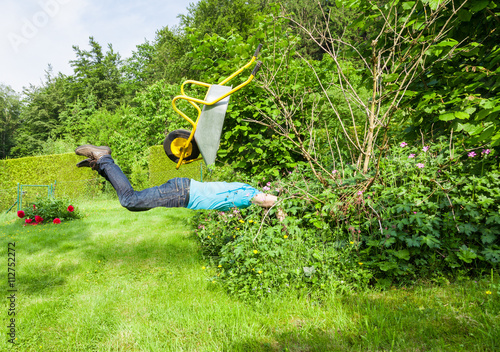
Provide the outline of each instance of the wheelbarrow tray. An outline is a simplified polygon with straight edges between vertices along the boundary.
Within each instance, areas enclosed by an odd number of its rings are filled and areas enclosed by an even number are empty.
[[[219,148],[222,131],[230,96],[227,97],[212,105],[204,105],[200,116],[194,136],[194,138],[206,165],[209,167],[215,163],[217,152]],[[232,87],[233,86],[211,85],[204,100],[207,101],[213,101],[231,91]]]

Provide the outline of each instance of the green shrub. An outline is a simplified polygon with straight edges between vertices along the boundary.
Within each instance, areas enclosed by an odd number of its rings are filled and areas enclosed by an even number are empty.
[[[390,158],[383,160],[381,167],[384,171],[378,183],[373,186],[370,193],[363,195],[366,216],[359,225],[363,234],[363,254],[367,259],[367,265],[383,273],[391,279],[397,279],[402,276],[430,276],[456,269],[471,270],[484,269],[497,266],[500,260],[500,247],[497,242],[500,231],[500,176],[497,159],[494,151],[480,148],[475,151],[450,150],[447,143],[437,143],[426,146],[413,147],[401,145],[394,147]]]
[[[18,212],[18,216],[23,218],[25,224],[36,224],[52,222],[59,220],[59,222],[82,218],[81,214],[78,209],[74,207],[69,199],[59,199],[46,197],[37,199],[35,202],[28,204],[22,212]]]
[[[231,292],[244,297],[264,295],[275,290],[292,287],[307,291],[331,287],[339,289],[359,289],[371,283],[383,287],[416,279],[437,279],[453,276],[458,270],[462,273],[477,273],[497,267],[500,257],[498,238],[500,231],[500,175],[495,151],[481,150],[472,151],[448,150],[448,142],[430,144],[424,153],[421,146],[394,146],[387,158],[382,159],[380,176],[370,189],[366,189],[369,180],[353,172],[354,168],[345,166],[346,178],[340,178],[341,172],[335,172],[336,177],[327,188],[321,185],[307,167],[299,166],[292,172],[286,172],[277,179],[251,182],[256,187],[268,186],[276,195],[279,191],[280,202],[268,211],[255,206],[239,211],[225,212],[210,211],[200,213],[196,230],[205,255],[212,260],[213,281],[218,281]],[[276,213],[280,207],[287,215],[283,223],[277,219]]]

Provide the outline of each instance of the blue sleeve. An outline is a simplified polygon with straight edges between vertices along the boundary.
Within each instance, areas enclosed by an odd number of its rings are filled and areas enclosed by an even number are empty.
[[[261,192],[247,184],[234,182],[233,183],[221,182],[199,182],[191,179],[189,198],[189,202],[187,208],[195,210],[207,209],[216,209],[222,211],[226,211],[234,207],[241,208],[245,208],[251,205],[251,201],[255,196]]]

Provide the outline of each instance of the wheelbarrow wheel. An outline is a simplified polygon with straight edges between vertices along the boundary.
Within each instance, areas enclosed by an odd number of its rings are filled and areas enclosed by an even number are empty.
[[[169,159],[176,163],[178,162],[182,154],[182,149],[185,145],[186,141],[188,140],[190,135],[190,131],[182,129],[178,129],[173,131],[168,134],[163,143],[164,150]],[[193,138],[188,146],[183,160],[187,161],[192,160],[198,158],[200,153],[196,142]]]

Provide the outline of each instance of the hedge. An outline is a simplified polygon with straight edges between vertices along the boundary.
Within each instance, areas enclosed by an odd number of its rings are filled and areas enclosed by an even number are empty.
[[[55,190],[55,196],[77,197],[83,195],[88,195],[89,192],[96,192],[101,185],[97,178],[97,173],[89,168],[77,168],[76,163],[82,160],[82,156],[78,156],[73,153],[68,153],[64,154],[50,155],[0,160],[0,212],[7,209],[17,200],[17,184],[38,185],[47,185],[56,183]],[[44,191],[37,192],[35,193],[43,193]]]
[[[207,170],[202,161],[198,161],[183,165],[176,171],[176,163],[172,162],[166,155],[162,145],[149,147],[148,165],[149,175],[149,182],[150,186],[157,186],[162,184],[175,177],[186,177],[200,181],[202,178],[202,172],[204,176]]]

